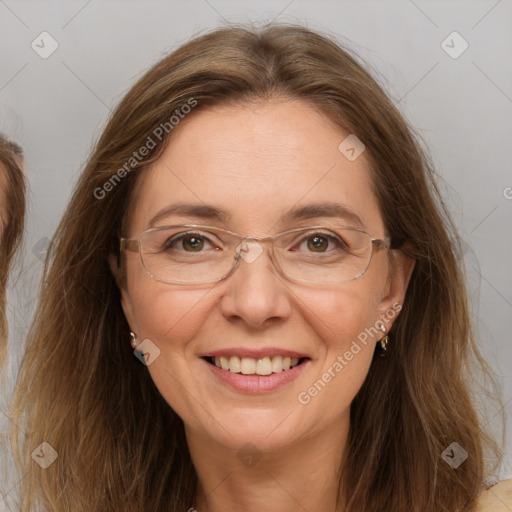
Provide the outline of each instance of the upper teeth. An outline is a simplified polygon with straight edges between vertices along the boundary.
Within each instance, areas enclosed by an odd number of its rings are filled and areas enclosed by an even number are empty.
[[[278,373],[284,370],[288,370],[298,364],[299,358],[284,357],[280,356],[270,357],[264,357],[259,359],[255,359],[247,357],[240,358],[236,356],[226,357],[222,356],[214,358],[215,365],[220,368],[236,373],[241,373],[247,375],[255,374],[260,375],[269,375],[273,373]]]

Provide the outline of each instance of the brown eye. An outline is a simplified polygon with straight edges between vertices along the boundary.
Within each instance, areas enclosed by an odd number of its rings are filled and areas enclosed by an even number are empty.
[[[184,237],[182,241],[182,244],[185,249],[186,250],[190,250],[189,249],[194,252],[199,251],[203,248],[204,244],[204,240],[200,237],[196,236],[187,236],[189,237]]]
[[[314,252],[326,252],[329,242],[328,237],[315,235],[308,238],[307,243],[308,249]]]
[[[172,237],[166,242],[165,246],[165,250],[173,250],[181,252],[202,252],[205,248],[205,244],[211,244],[207,237],[197,233],[185,233],[180,235]],[[206,245],[207,249],[209,245]]]
[[[330,234],[319,232],[313,232],[302,239],[292,250],[295,251],[303,251],[307,253],[312,253],[321,254],[328,253],[332,255],[331,253],[335,253],[345,252],[348,248],[347,244],[340,238],[334,234]]]

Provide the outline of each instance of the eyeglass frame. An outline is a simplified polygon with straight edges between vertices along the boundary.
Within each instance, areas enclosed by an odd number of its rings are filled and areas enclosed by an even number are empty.
[[[150,232],[161,231],[166,229],[180,227],[219,231],[231,235],[242,240],[238,247],[243,243],[249,241],[253,241],[258,243],[265,243],[272,242],[270,253],[270,258],[275,269],[286,278],[295,282],[303,282],[311,284],[338,284],[352,281],[357,279],[366,273],[371,263],[373,256],[373,249],[374,245],[379,248],[387,250],[393,247],[390,235],[380,239],[371,237],[365,230],[349,226],[343,226],[343,229],[347,229],[360,232],[368,236],[371,243],[371,250],[368,262],[364,270],[352,278],[333,283],[318,283],[314,281],[304,280],[289,277],[283,270],[277,260],[274,254],[274,242],[276,238],[290,233],[318,229],[322,229],[332,231],[332,227],[317,225],[300,228],[296,228],[282,232],[270,237],[252,237],[244,236],[226,229],[212,226],[189,224],[176,224],[151,228],[144,231],[136,238],[129,239],[124,237],[119,237],[121,252],[125,250],[139,254],[142,265],[147,274],[156,281],[166,284],[170,284],[190,286],[196,285],[216,283],[225,279],[233,273],[238,264],[242,251],[236,251],[232,266],[229,271],[219,278],[210,281],[192,282],[180,282],[165,280],[158,277],[151,273],[146,266],[142,254],[142,246],[140,242],[141,238]]]

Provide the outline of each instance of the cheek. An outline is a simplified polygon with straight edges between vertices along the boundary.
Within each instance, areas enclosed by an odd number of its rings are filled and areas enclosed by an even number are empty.
[[[300,313],[305,318],[305,323],[311,325],[317,337],[323,341],[327,350],[345,351],[356,338],[365,339],[363,334],[369,330],[373,332],[371,328],[378,318],[378,306],[379,302],[372,291],[348,283],[342,288],[336,290],[319,292],[312,292],[310,297],[303,295],[303,303],[308,307],[303,307]]]
[[[131,298],[138,327],[141,331],[138,336],[144,339],[150,339],[167,351],[184,350],[188,342],[193,339],[202,326],[206,312],[206,305],[209,291],[205,289],[192,290],[174,289],[170,286],[153,281],[137,288],[137,295]]]
[[[310,326],[316,337],[321,343],[321,354],[312,379],[299,397],[299,402],[308,406],[310,411],[317,409],[319,414],[323,411],[327,418],[333,419],[342,411],[346,410],[362,385],[367,375],[374,353],[378,330],[375,326],[378,315],[377,308],[378,302],[368,290],[347,285],[342,290],[320,293],[316,292],[315,296],[303,301],[311,306],[302,309],[301,314],[304,318],[306,325]]]
[[[200,331],[211,311],[207,289],[195,290],[174,289],[170,286],[152,282],[145,288],[139,286],[136,297],[131,298],[139,330],[140,341],[149,339],[158,349],[157,357],[147,368],[154,383],[162,396],[179,416],[194,421],[191,412],[190,396],[199,396],[193,387],[194,377],[191,370],[196,359],[197,341],[200,337]],[[154,350],[153,345],[149,345]]]
[[[130,262],[128,269],[128,281],[127,285],[130,292],[131,313],[134,320],[133,327],[138,329],[137,335],[140,340],[149,339],[163,349],[167,350],[168,340],[172,340],[171,348],[178,348],[185,341],[191,339],[200,327],[201,322],[197,318],[201,316],[210,289],[197,289],[180,287],[158,282],[148,275],[138,261]]]

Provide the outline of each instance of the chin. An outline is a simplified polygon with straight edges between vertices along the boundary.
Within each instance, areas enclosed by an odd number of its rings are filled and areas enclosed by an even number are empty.
[[[206,437],[228,449],[239,450],[247,444],[255,445],[260,451],[273,451],[286,446],[293,441],[296,430],[290,423],[291,416],[290,411],[280,410],[258,410],[245,408],[237,411],[233,411],[228,415],[217,415],[214,422],[208,417],[205,424],[192,427],[197,432],[203,430],[202,437]]]

